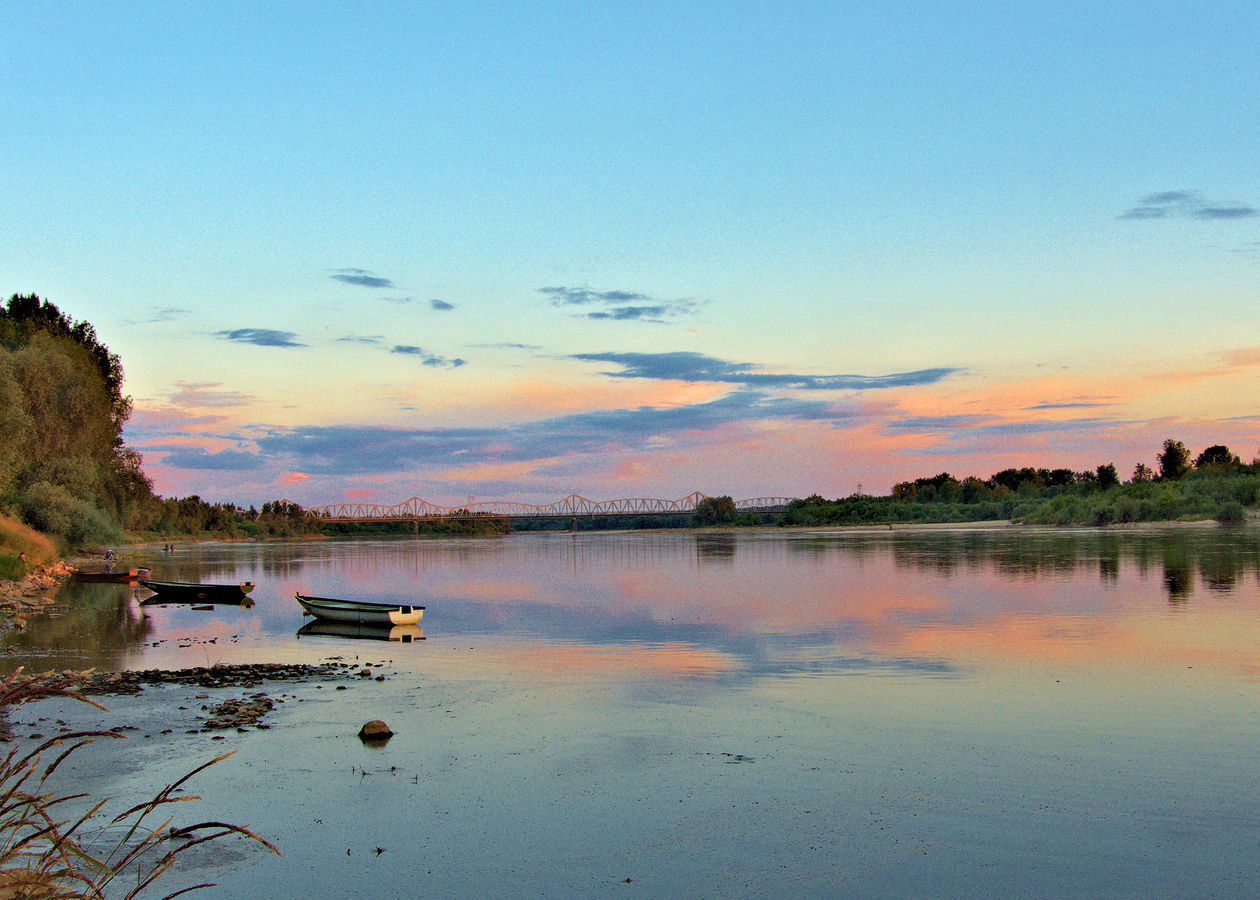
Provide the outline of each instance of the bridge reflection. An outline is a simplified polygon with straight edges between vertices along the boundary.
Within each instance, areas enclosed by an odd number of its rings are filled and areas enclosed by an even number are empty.
[[[359,503],[343,503],[314,507],[304,507],[289,503],[301,509],[304,515],[329,522],[387,522],[489,518],[577,518],[630,515],[641,516],[694,514],[701,502],[711,498],[700,492],[693,493],[676,500],[637,498],[595,501],[573,494],[550,504],[535,505],[513,501],[485,501],[453,507],[439,506],[415,497],[394,505]],[[784,512],[793,498],[779,497],[761,497],[735,501],[736,511],[763,513]]]

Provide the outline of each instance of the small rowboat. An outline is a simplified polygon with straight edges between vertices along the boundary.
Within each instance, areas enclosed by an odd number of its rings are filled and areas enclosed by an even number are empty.
[[[317,618],[305,623],[297,632],[297,637],[317,636],[386,641],[400,643],[411,643],[426,640],[421,626],[412,624],[396,625],[357,624]]]
[[[394,625],[415,625],[421,621],[425,606],[386,604],[374,602],[315,597],[296,593],[295,598],[306,614],[325,620],[357,624]]]
[[[140,584],[157,594],[160,599],[151,598],[158,602],[244,604],[248,594],[254,587],[254,582],[248,581],[231,584],[169,582],[141,579]]]

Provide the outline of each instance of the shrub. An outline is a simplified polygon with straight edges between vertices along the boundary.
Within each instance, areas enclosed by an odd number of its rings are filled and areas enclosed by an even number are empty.
[[[1246,514],[1242,506],[1235,501],[1228,501],[1221,506],[1218,510],[1215,517],[1218,522],[1224,525],[1236,525],[1243,524],[1246,520]]]
[[[59,536],[72,546],[113,541],[118,537],[117,528],[104,513],[84,500],[74,497],[63,487],[46,482],[35,482],[19,499],[22,516],[26,523],[41,531]]]

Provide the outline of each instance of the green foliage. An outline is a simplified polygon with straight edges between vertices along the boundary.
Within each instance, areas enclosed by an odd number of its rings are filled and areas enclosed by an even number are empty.
[[[1199,456],[1205,464],[1189,469],[1190,454],[1179,441],[1166,440],[1160,463],[1167,463],[1169,472],[1181,471],[1180,477],[1155,480],[1152,469],[1139,464],[1131,481],[1122,485],[1112,462],[1078,474],[1066,469],[1023,468],[1003,470],[984,480],[971,476],[960,481],[949,473],[898,483],[887,497],[856,496],[830,501],[816,495],[791,503],[780,524],[803,526],[959,522],[1001,519],[1033,524],[1101,526],[1141,522],[1218,519],[1223,515],[1232,522],[1260,503],[1260,463],[1244,466],[1224,447],[1210,448]]]
[[[1157,457],[1161,478],[1172,480],[1181,478],[1190,468],[1190,452],[1184,443],[1170,438],[1165,440],[1162,451]]]
[[[1241,463],[1239,457],[1231,452],[1227,446],[1221,445],[1214,445],[1207,448],[1199,454],[1194,463],[1195,469],[1202,469],[1213,466],[1222,467],[1238,467]]]
[[[46,482],[37,482],[29,487],[18,499],[24,521],[40,531],[60,536],[69,546],[76,546],[115,541],[119,536],[118,528],[104,512],[85,500],[75,497],[63,487]]]
[[[707,497],[699,503],[693,517],[693,523],[697,526],[708,526],[734,523],[737,516],[737,509],[733,498],[727,495],[715,497]]]
[[[120,525],[133,525],[140,510],[153,502],[151,485],[140,470],[139,456],[122,445],[122,427],[131,409],[131,400],[122,394],[122,368],[119,359],[100,343],[91,324],[68,319],[56,306],[33,295],[15,295],[0,307],[0,502],[21,510],[27,521],[55,535],[69,546],[115,537]],[[43,498],[53,503],[47,511],[35,508]]]
[[[1242,505],[1236,501],[1230,500],[1223,504],[1218,510],[1215,517],[1218,522],[1225,525],[1241,525],[1246,521],[1247,517]]]

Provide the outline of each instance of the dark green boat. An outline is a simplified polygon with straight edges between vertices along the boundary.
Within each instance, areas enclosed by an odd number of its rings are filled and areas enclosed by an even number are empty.
[[[254,587],[254,582],[250,581],[230,584],[168,582],[141,579],[140,584],[157,594],[157,598],[150,598],[145,602],[202,603],[243,605],[248,599],[248,594]]]

